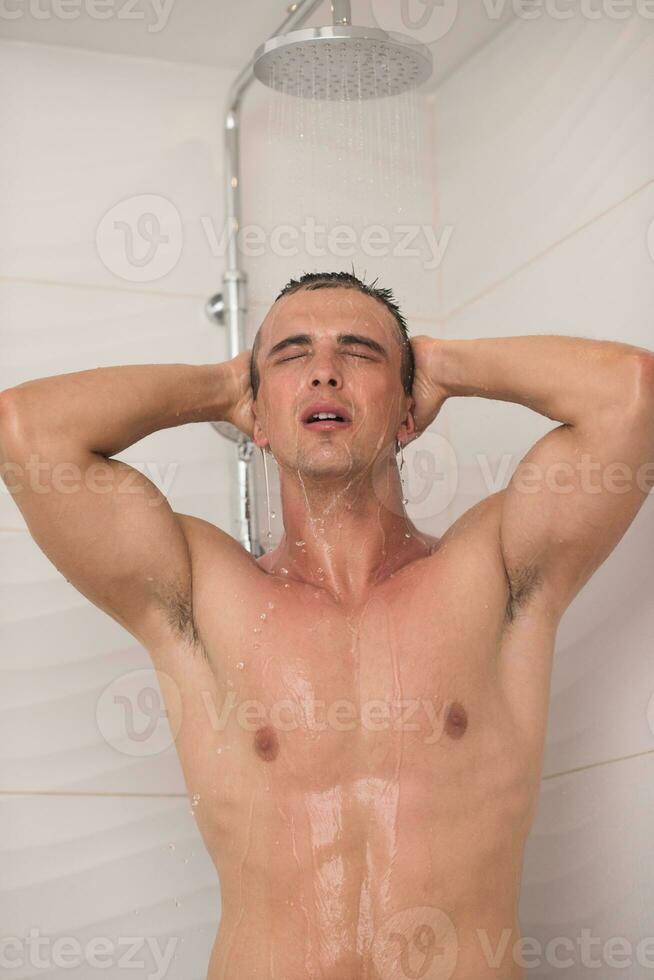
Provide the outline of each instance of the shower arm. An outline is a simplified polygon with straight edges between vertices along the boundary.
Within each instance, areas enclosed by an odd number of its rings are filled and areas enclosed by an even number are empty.
[[[240,111],[243,98],[254,77],[254,55],[231,85],[227,98],[224,122],[224,160],[225,216],[227,235],[226,261],[223,277],[223,292],[210,297],[206,306],[207,315],[213,320],[227,327],[229,358],[233,358],[246,349],[245,319],[247,312],[247,275],[240,265],[237,236],[241,221],[239,144],[240,128]],[[256,486],[255,475],[250,464],[255,444],[229,422],[212,422],[213,428],[237,444],[238,509],[237,523],[237,539],[255,558],[265,553],[259,539],[256,500]],[[288,16],[271,36],[277,36],[302,25],[321,4],[323,0],[300,0],[288,7]],[[349,24],[351,11],[349,0],[332,0],[331,7],[335,24]]]

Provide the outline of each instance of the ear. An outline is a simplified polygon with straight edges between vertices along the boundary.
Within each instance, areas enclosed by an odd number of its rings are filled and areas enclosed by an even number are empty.
[[[266,436],[255,410],[255,419],[253,431],[253,441],[258,448],[263,449],[267,448],[269,445],[269,440]]]
[[[407,413],[405,418],[398,429],[396,434],[396,438],[403,447],[420,435],[416,427],[414,415],[415,405],[415,399],[410,397],[407,409]]]

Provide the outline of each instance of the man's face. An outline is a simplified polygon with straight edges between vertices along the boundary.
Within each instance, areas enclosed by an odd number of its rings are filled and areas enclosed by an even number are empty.
[[[379,457],[393,451],[396,437],[404,440],[415,431],[412,413],[413,399],[405,394],[401,380],[401,351],[394,317],[379,301],[355,290],[336,287],[300,291],[277,300],[262,323],[257,359],[260,381],[255,407],[254,442],[261,448],[268,446],[280,465],[317,479],[349,477],[372,466]],[[307,412],[318,402],[329,402],[347,422],[330,426],[306,420]]]

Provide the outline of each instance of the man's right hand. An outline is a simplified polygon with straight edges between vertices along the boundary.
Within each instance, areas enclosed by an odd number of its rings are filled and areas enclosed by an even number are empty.
[[[250,376],[251,348],[224,363],[229,368],[230,388],[229,405],[224,414],[225,420],[234,425],[252,440],[254,429],[253,394]]]

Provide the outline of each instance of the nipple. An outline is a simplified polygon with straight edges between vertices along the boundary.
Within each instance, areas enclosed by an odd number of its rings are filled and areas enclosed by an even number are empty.
[[[445,723],[445,729],[448,735],[453,739],[457,739],[463,736],[467,728],[467,712],[460,702],[454,701],[450,706]]]
[[[275,760],[279,752],[279,743],[275,730],[270,726],[264,726],[256,731],[254,738],[254,745],[256,753],[265,761],[270,762]]]

